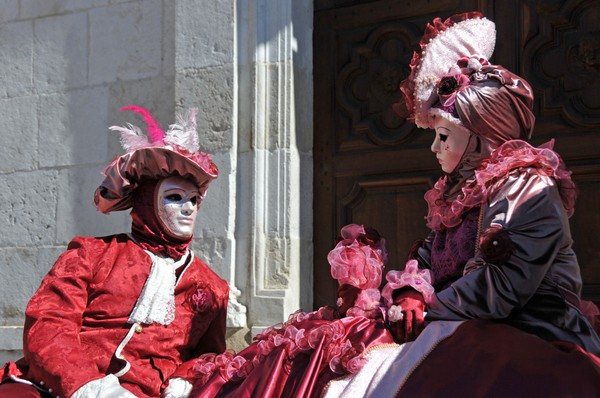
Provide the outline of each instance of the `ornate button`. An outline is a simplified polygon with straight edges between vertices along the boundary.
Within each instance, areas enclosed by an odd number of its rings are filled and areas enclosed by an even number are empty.
[[[142,333],[143,329],[144,328],[140,325],[137,325],[135,328],[135,332],[138,334]]]

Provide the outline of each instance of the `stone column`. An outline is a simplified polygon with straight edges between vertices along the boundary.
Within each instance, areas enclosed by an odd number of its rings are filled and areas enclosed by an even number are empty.
[[[272,324],[285,320],[289,314],[300,308],[311,311],[312,295],[312,15],[312,3],[307,0],[250,0],[237,2],[236,16],[237,64],[237,178],[238,188],[236,237],[236,250],[238,261],[236,271],[236,284],[244,289],[249,308],[249,321],[253,334]],[[248,267],[242,266],[245,259]]]

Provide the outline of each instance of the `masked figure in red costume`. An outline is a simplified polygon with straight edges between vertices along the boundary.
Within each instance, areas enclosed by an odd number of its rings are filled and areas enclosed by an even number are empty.
[[[95,193],[96,207],[104,213],[132,208],[132,233],[97,238],[75,237],[45,278],[27,307],[24,337],[24,359],[4,365],[0,397],[70,397],[74,398],[187,397],[191,389],[190,369],[199,355],[209,352],[220,353],[225,350],[225,323],[229,288],[227,283],[217,275],[189,249],[199,208],[210,182],[217,177],[218,171],[208,154],[200,152],[194,110],[190,111],[164,132],[144,108],[130,106],[122,109],[140,113],[148,126],[147,136],[136,126],[110,128],[120,132],[126,154],[115,159],[104,171],[106,177]]]

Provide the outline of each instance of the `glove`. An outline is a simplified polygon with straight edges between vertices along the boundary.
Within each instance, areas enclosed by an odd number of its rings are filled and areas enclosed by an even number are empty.
[[[352,285],[348,284],[342,284],[338,289],[337,296],[338,294],[337,312],[340,317],[344,317],[349,308],[353,306],[356,299],[358,295],[361,291],[361,289]]]
[[[415,340],[425,326],[424,319],[425,301],[423,295],[419,292],[409,287],[396,290],[393,295],[394,306],[398,306],[401,308],[402,316],[400,319],[394,321],[388,320],[388,327],[395,341],[399,344]]]

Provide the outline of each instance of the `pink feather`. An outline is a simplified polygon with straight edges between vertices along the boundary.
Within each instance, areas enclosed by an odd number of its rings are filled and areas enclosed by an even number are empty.
[[[147,127],[148,136],[152,144],[159,143],[164,145],[164,141],[165,133],[160,127],[148,110],[144,108],[138,106],[132,105],[123,107],[118,110],[121,111],[127,111],[127,110],[135,112],[141,115],[146,123]]]

